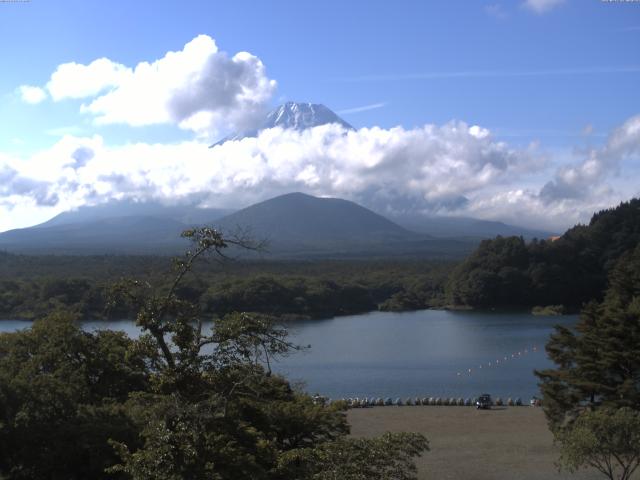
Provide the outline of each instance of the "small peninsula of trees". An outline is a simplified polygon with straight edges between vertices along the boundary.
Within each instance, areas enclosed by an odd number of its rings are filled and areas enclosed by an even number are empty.
[[[607,285],[607,276],[622,255],[636,246],[640,240],[640,199],[634,199],[615,208],[595,213],[588,226],[579,225],[570,229],[557,240],[537,240],[527,243],[520,237],[498,237],[493,240],[486,240],[463,262],[452,272],[447,285],[447,300],[449,304],[464,305],[482,308],[507,307],[526,307],[556,305],[564,305],[570,310],[578,311],[583,304],[592,300],[601,300]]]
[[[342,404],[321,405],[304,393],[293,389],[286,379],[271,373],[270,362],[275,357],[295,352],[298,348],[287,340],[287,332],[262,315],[239,313],[225,314],[211,324],[198,305],[180,293],[198,258],[209,252],[221,252],[229,243],[214,230],[206,228],[187,231],[184,235],[193,241],[193,249],[174,261],[174,271],[166,289],[153,289],[147,281],[123,280],[113,288],[113,302],[137,309],[136,322],[143,332],[139,339],[128,338],[124,333],[108,331],[84,332],[70,313],[57,313],[35,322],[31,329],[0,335],[0,478],[62,480],[111,478],[141,480],[253,479],[344,480],[374,479],[407,480],[415,478],[414,459],[429,449],[423,435],[410,433],[388,434],[372,439],[350,438]]]

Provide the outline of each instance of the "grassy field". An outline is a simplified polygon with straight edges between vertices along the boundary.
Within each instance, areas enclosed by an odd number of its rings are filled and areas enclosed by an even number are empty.
[[[542,410],[530,407],[495,407],[491,410],[477,410],[471,407],[444,407],[407,406],[403,407],[379,407],[349,410],[348,417],[354,436],[373,436],[386,432],[412,431],[425,434],[430,442],[431,451],[418,460],[419,479],[524,480],[570,479],[582,480],[601,479],[602,475],[595,471],[583,471],[576,474],[559,473],[554,463],[558,456]]]

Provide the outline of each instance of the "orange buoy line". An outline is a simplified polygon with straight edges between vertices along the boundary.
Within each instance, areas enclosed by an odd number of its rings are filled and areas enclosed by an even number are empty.
[[[498,367],[505,364],[510,360],[514,360],[530,353],[537,353],[538,349],[536,345],[534,345],[530,348],[525,348],[509,355],[509,354],[504,355],[494,361],[489,361],[486,363],[478,365],[477,370],[481,369],[486,368]],[[464,372],[465,373],[470,376],[473,372],[474,368],[472,367],[464,371],[460,371],[456,373],[458,377],[462,376]]]

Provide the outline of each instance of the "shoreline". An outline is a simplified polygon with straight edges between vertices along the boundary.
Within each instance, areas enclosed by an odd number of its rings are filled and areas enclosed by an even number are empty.
[[[514,307],[502,307],[478,308],[467,306],[446,305],[444,306],[435,306],[416,309],[398,310],[383,310],[379,309],[359,311],[337,314],[330,316],[320,316],[292,314],[284,314],[276,317],[278,321],[285,323],[294,323],[304,321],[314,321],[329,320],[339,318],[377,313],[390,313],[395,314],[410,313],[424,311],[435,311],[462,312],[484,314],[527,314],[533,316],[552,316],[563,317],[576,315],[578,312],[569,309],[561,313],[552,313],[545,311],[533,311],[538,307],[524,307],[520,308]],[[135,318],[126,318],[112,319],[101,317],[90,317],[81,321],[100,322],[135,321]],[[40,318],[28,318],[17,316],[13,318],[0,318],[0,322],[15,321],[33,322]],[[260,314],[260,312],[246,312]]]

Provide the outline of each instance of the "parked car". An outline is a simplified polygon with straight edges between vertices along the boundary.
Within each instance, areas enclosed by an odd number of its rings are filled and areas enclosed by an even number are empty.
[[[476,403],[477,410],[478,409],[490,409],[492,405],[492,402],[491,395],[486,393],[480,395]]]

